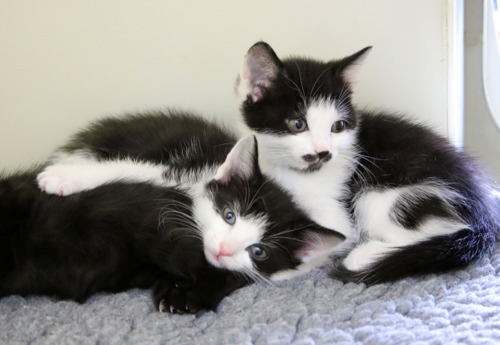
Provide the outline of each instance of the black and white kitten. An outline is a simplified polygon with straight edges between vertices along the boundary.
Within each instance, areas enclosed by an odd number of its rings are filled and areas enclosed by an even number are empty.
[[[394,279],[408,275],[439,271],[464,265],[480,257],[494,246],[499,229],[499,199],[494,194],[492,186],[472,159],[427,128],[395,115],[356,110],[351,103],[352,86],[358,67],[370,51],[369,47],[343,59],[326,62],[305,58],[280,59],[268,44],[260,41],[250,48],[245,57],[236,86],[242,98],[241,108],[244,121],[257,137],[261,172],[291,193],[295,202],[319,225],[341,232],[347,239],[336,251],[348,253],[340,264],[335,265],[332,275],[344,280],[373,283]]]
[[[174,188],[164,188],[145,183],[113,183],[64,198],[42,193],[34,182],[37,170],[0,178],[0,297],[13,294],[28,295],[48,295],[82,302],[97,291],[116,292],[132,288],[149,288],[154,286],[154,301],[159,310],[175,313],[193,313],[201,309],[214,309],[224,296],[247,283],[243,275],[209,265],[204,255],[201,234],[195,222],[191,220],[192,199],[182,191]]]
[[[156,299],[163,309],[174,311],[195,311],[201,308],[215,308],[221,298],[242,284],[242,275],[249,281],[272,280],[279,279],[283,272],[299,273],[316,265],[331,247],[342,241],[343,237],[314,224],[294,204],[287,192],[262,176],[259,170],[255,139],[251,137],[238,143],[227,156],[236,141],[224,128],[192,115],[169,112],[103,119],[75,136],[67,145],[59,150],[51,164],[38,175],[38,183],[47,192],[68,195],[63,198],[37,191],[32,174],[15,176],[0,181],[0,201],[5,204],[0,224],[13,224],[2,230],[10,244],[2,252],[9,253],[1,274],[1,293],[45,293],[80,300],[99,290],[119,291],[132,286],[151,270],[168,277],[157,282]],[[27,200],[19,199],[26,194],[31,197]],[[16,216],[8,217],[12,210]],[[71,260],[61,260],[68,255]]]

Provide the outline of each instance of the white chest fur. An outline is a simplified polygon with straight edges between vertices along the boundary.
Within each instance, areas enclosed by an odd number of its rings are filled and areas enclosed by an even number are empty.
[[[327,164],[321,169],[313,173],[307,173],[299,172],[277,166],[271,166],[263,160],[260,164],[263,173],[274,180],[283,188],[291,193],[294,200],[299,206],[313,221],[326,228],[334,230],[353,240],[357,239],[358,235],[354,229],[349,213],[345,206],[341,201],[346,193],[345,186],[350,174],[350,169]]]

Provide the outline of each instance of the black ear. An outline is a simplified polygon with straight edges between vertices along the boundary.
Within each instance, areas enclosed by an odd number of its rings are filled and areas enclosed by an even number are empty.
[[[227,156],[225,161],[218,169],[214,178],[217,181],[224,183],[229,183],[233,177],[238,177],[247,180],[253,177],[259,177],[261,176],[258,164],[258,156],[256,139],[254,135],[250,135],[239,140]]]
[[[349,85],[355,82],[358,74],[359,68],[362,63],[371,51],[372,47],[368,46],[353,54],[338,61],[333,62],[339,66],[336,70],[343,78]]]
[[[271,47],[266,42],[258,42],[250,48],[245,56],[237,82],[237,90],[241,98],[246,100],[249,95],[254,103],[258,101],[264,96],[266,90],[271,86],[278,75],[283,65]]]
[[[302,246],[295,251],[296,257],[300,259],[303,263],[307,263],[322,259],[329,256],[337,246],[345,240],[345,236],[335,231],[318,226],[314,226],[304,231],[302,238]]]

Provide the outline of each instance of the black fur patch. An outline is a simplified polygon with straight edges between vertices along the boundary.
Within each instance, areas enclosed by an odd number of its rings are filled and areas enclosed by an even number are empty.
[[[394,221],[400,224],[406,228],[415,230],[426,220],[430,218],[445,218],[452,219],[455,215],[451,214],[450,205],[438,196],[432,195],[421,195],[419,196],[412,193],[405,193],[399,197],[391,211]]]

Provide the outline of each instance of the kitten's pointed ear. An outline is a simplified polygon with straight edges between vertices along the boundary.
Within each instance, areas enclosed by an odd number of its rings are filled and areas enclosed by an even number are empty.
[[[372,46],[368,46],[353,54],[337,62],[340,66],[338,70],[341,75],[346,82],[350,84],[355,83],[359,69],[362,63],[366,58],[369,54],[372,49]]]
[[[345,240],[345,236],[335,231],[319,227],[306,230],[303,236],[303,245],[295,251],[295,255],[305,263],[313,262],[316,260],[322,260],[326,257],[330,256],[334,249]]]
[[[266,42],[256,42],[248,51],[244,58],[240,73],[237,80],[237,88],[239,96],[245,101],[250,95],[252,101],[255,102],[259,101],[265,94],[266,89],[271,87],[279,72],[283,65],[271,47]]]
[[[250,135],[239,140],[227,156],[225,161],[218,169],[214,178],[217,181],[224,183],[229,183],[232,177],[239,177],[246,180],[257,175],[260,175],[260,171],[258,165],[257,143],[254,135]]]

